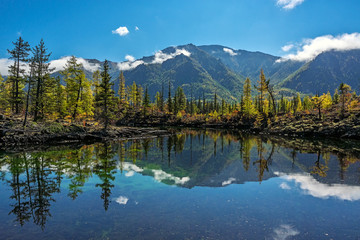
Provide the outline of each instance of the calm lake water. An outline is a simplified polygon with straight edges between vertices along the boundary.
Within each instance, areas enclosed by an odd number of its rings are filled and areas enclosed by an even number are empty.
[[[352,141],[339,143],[328,141],[247,136],[237,132],[215,131],[199,131],[187,129],[172,137],[123,141],[80,146],[51,148],[34,152],[12,153],[0,153],[0,239],[360,239],[360,144]]]

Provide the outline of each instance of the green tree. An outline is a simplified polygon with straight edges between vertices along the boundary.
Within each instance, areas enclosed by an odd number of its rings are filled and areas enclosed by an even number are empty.
[[[245,83],[243,89],[243,111],[244,115],[246,118],[250,118],[254,113],[254,107],[252,102],[251,89],[251,83],[249,78],[246,78]]]
[[[73,121],[77,119],[78,115],[93,116],[93,97],[91,87],[92,84],[89,79],[86,78],[84,73],[82,64],[77,62],[76,56],[72,56],[66,63],[64,71],[62,71],[66,85],[67,99],[67,106],[68,112],[72,117]]]
[[[28,61],[28,58],[30,49],[30,45],[22,39],[21,35],[15,43],[13,41],[14,49],[10,50],[7,50],[10,55],[10,59],[14,60],[14,64],[9,67],[9,73],[8,81],[12,83],[11,91],[11,95],[10,102],[14,113],[19,114],[21,105],[24,99],[24,93],[23,89],[25,84],[25,65],[24,63]]]
[[[32,99],[34,99],[34,121],[43,118],[44,102],[45,101],[44,96],[45,86],[46,82],[49,78],[49,75],[52,70],[54,70],[49,68],[50,63],[48,63],[51,53],[48,53],[48,49],[45,46],[43,39],[41,39],[40,43],[32,49],[33,57],[34,77],[35,78],[34,91]]]
[[[351,87],[349,85],[342,83],[341,83],[339,87],[340,94],[341,112],[341,114],[342,118],[345,114],[346,110],[346,103],[348,102],[350,93],[349,92],[351,91]]]
[[[114,92],[112,89],[113,83],[111,82],[111,78],[109,72],[109,64],[107,60],[105,60],[103,68],[103,70],[101,73],[101,82],[99,88],[99,93],[96,100],[98,105],[102,108],[101,118],[104,120],[104,129],[107,130],[109,123],[109,122],[113,117],[113,111],[115,103],[115,97]]]
[[[171,113],[173,112],[173,104],[171,94],[171,84],[169,80],[168,96],[168,112]]]
[[[260,74],[260,78],[258,81],[258,86],[255,86],[259,93],[258,108],[259,113],[263,114],[264,112],[264,101],[266,92],[268,88],[268,84],[269,84],[266,80],[263,70],[262,68]]]

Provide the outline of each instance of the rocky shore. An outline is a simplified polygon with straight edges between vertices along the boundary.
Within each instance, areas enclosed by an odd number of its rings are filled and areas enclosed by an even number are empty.
[[[106,131],[98,127],[88,126],[81,126],[73,124],[67,125],[60,123],[36,124],[36,126],[32,126],[25,129],[13,123],[11,125],[4,123],[0,125],[0,149],[6,150],[10,149],[28,149],[35,148],[42,145],[48,146],[79,143],[86,144],[113,140],[147,138],[151,137],[166,136],[172,134],[171,131],[154,128],[119,127],[111,127]]]

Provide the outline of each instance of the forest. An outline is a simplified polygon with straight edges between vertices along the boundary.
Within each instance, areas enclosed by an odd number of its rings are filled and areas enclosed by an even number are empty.
[[[109,65],[106,59],[102,69],[94,71],[91,79],[87,78],[81,64],[74,55],[68,60],[63,70],[58,76],[53,76],[49,61],[51,53],[46,47],[43,40],[32,49],[28,43],[20,37],[13,43],[14,48],[8,51],[13,64],[9,68],[9,74],[7,78],[0,77],[0,113],[4,116],[10,116],[22,121],[22,125],[25,129],[29,122],[40,122],[55,121],[65,123],[78,123],[84,125],[102,126],[106,130],[111,125],[127,125],[133,122],[152,125],[159,124],[158,119],[162,119],[161,124],[200,123],[210,123],[219,125],[230,122],[236,126],[249,126],[262,129],[283,119],[294,119],[298,120],[307,116],[320,120],[329,115],[335,122],[347,118],[356,118],[360,107],[360,99],[356,92],[344,82],[332,93],[328,92],[311,96],[298,93],[292,97],[285,97],[277,93],[274,89],[274,85],[267,79],[263,70],[259,74],[259,79],[253,80],[246,78],[240,100],[230,102],[220,98],[215,91],[212,100],[203,96],[186,95],[181,87],[173,89],[171,83],[164,83],[155,96],[150,96],[147,87],[134,83],[127,83],[122,71],[118,77],[119,81],[118,92],[114,91],[114,78],[109,73]]]

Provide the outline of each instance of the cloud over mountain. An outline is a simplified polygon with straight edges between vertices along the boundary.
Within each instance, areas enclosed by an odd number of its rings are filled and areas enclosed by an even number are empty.
[[[223,51],[231,55],[231,56],[235,56],[238,54],[236,53],[231,49],[227,48],[223,48]]]
[[[54,72],[55,71],[60,71],[64,70],[65,66],[67,62],[71,57],[72,56],[68,56],[55,60],[50,61],[50,68],[55,68]],[[76,58],[78,63],[82,64],[84,68],[85,69],[89,71],[93,72],[99,69],[100,68],[100,64],[95,63],[91,63],[86,60],[82,58]]]
[[[322,36],[312,39],[306,39],[302,41],[299,48],[295,54],[290,54],[283,56],[283,58],[277,61],[280,62],[288,60],[299,61],[310,61],[323,52],[334,50],[342,51],[349,50],[360,49],[360,33],[354,33],[350,34],[345,34],[336,36],[328,35]],[[283,51],[289,49],[289,45],[283,47]]]

